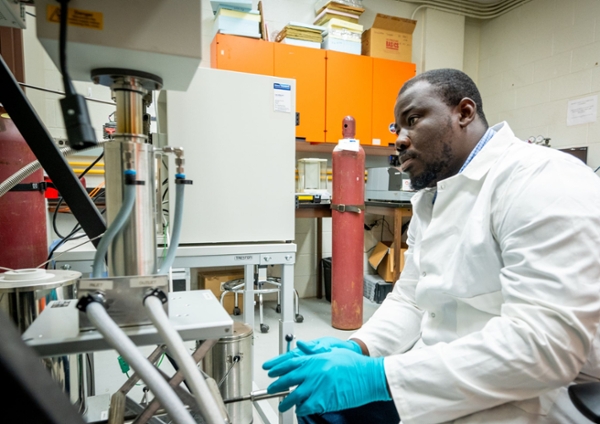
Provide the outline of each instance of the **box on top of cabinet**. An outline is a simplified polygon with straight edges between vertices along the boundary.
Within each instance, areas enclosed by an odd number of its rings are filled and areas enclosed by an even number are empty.
[[[377,14],[373,26],[362,34],[362,55],[406,62],[412,62],[412,35],[416,25],[416,21],[382,14]]]

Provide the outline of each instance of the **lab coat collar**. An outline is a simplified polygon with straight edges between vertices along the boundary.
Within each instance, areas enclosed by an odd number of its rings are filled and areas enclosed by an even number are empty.
[[[506,122],[502,122],[492,127],[492,129],[497,132],[473,159],[463,171],[460,175],[475,181],[480,180],[485,176],[491,167],[506,150],[514,138],[514,134],[509,126]]]

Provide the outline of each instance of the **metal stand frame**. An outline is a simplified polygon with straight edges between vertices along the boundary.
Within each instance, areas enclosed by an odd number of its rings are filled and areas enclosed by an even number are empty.
[[[279,353],[286,352],[288,343],[284,337],[289,334],[294,334],[294,310],[293,306],[294,288],[294,267],[296,256],[296,244],[290,243],[263,243],[257,244],[180,246],[177,250],[176,257],[173,264],[173,268],[198,268],[236,266],[244,266],[244,304],[243,321],[254,330],[254,271],[256,266],[263,265],[282,265],[281,288],[281,317],[279,323]],[[57,258],[56,267],[66,266],[86,274],[90,272],[94,251],[84,245]],[[255,407],[265,423],[274,424],[272,410],[266,402],[254,402]],[[293,414],[291,410],[279,415],[279,424],[293,424]],[[63,247],[68,250],[68,243]]]

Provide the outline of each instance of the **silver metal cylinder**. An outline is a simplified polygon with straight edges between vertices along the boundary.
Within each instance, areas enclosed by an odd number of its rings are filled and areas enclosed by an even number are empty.
[[[252,390],[253,342],[253,329],[246,324],[234,322],[233,334],[219,340],[207,354],[203,360],[203,368],[205,372],[216,380],[219,385],[219,389],[223,399],[227,399],[249,395]],[[253,423],[252,404],[250,400],[227,404],[227,410],[232,423],[241,424]]]
[[[0,307],[13,321],[21,333],[25,331],[44,309],[47,303],[53,300],[60,300],[75,299],[76,282],[82,275],[76,271],[54,270],[48,271],[41,269],[21,269],[0,274]]]
[[[105,148],[105,167],[107,215],[108,225],[112,223],[121,207],[123,201],[124,181],[123,174],[126,169],[136,170],[136,179],[145,183],[136,187],[136,202],[128,223],[109,249],[108,258],[108,268],[110,276],[150,275],[156,273],[156,248],[157,244],[155,158],[153,145],[147,143],[148,138],[144,131],[143,117],[144,113],[144,97],[148,95],[148,90],[144,86],[145,80],[136,77],[115,76],[111,87],[117,105],[116,114],[117,130],[112,143],[108,143]]]
[[[41,313],[49,302],[55,300],[59,301],[63,300],[76,299],[76,282],[81,276],[80,272],[63,270],[23,269],[0,274],[0,309],[10,317],[22,334]],[[90,370],[90,364],[86,363],[86,354],[73,354],[56,357],[42,358],[42,362],[53,378],[70,398],[71,403],[83,410],[86,395],[94,394],[92,388],[86,387],[89,380],[87,375]]]
[[[116,105],[115,120],[117,124],[116,130],[116,134],[144,134],[143,120],[143,116],[145,112],[143,105],[143,97],[147,94],[147,90],[144,89],[139,79],[135,77],[120,76],[115,78],[115,82],[111,87],[114,93],[114,98]]]
[[[110,276],[150,275],[155,273],[157,244],[156,234],[155,203],[154,155],[152,145],[132,142],[115,142],[106,144],[105,153],[107,217],[110,226],[122,206],[124,183],[123,173],[125,168],[122,158],[130,152],[136,173],[136,179],[144,181],[144,185],[137,185],[136,190],[136,201],[128,223],[109,249],[108,266]]]

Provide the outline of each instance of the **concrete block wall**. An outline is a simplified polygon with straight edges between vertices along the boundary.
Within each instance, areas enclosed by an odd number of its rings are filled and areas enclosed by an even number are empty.
[[[469,62],[469,69],[478,68],[478,84],[482,92],[484,109],[491,125],[506,120],[521,139],[540,135],[551,138],[550,145],[557,148],[588,146],[588,164],[594,169],[600,165],[600,112],[595,123],[567,126],[567,109],[569,101],[600,94],[600,3],[596,0],[534,0],[498,18],[480,23],[480,45],[470,47],[479,49],[479,59],[477,64]]]

